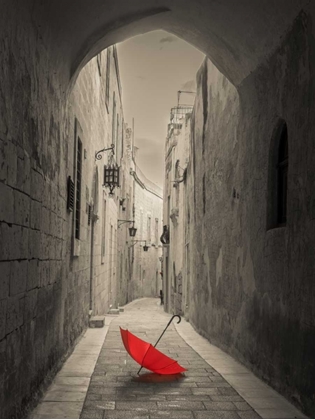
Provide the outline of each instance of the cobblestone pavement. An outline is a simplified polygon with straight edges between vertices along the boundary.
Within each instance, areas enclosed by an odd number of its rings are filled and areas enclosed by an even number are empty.
[[[131,359],[125,350],[120,335],[119,326],[129,329],[133,333],[143,339],[154,344],[170,319],[170,315],[165,313],[158,303],[157,299],[142,299],[127,306],[125,310],[111,322],[107,335],[92,376],[81,414],[81,418],[182,418],[261,418],[223,377],[193,350],[179,335],[172,324],[162,338],[157,347],[161,351],[178,361],[183,366],[189,370],[181,375],[157,375],[143,369],[139,377],[137,373],[139,365]]]

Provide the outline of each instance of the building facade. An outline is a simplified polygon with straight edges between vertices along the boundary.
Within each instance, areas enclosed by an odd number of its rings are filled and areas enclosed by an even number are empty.
[[[190,160],[190,143],[192,106],[181,106],[179,105],[171,110],[165,146],[165,170],[163,223],[167,230],[168,234],[168,239],[163,247],[163,289],[165,296],[165,307],[168,311],[188,317],[188,300],[189,294],[187,290],[189,283],[189,231],[190,225],[187,215],[187,170]]]
[[[29,398],[48,373],[57,368],[62,356],[72,349],[79,336],[87,328],[90,316],[106,314],[110,308],[127,302],[127,281],[130,277],[129,267],[124,264],[128,250],[126,239],[128,226],[124,225],[118,230],[118,219],[123,217],[125,207],[131,208],[133,195],[130,191],[130,169],[124,152],[125,127],[122,104],[122,93],[116,49],[114,45],[100,53],[83,68],[69,98],[64,130],[68,134],[66,143],[60,140],[60,128],[52,118],[48,127],[43,126],[36,157],[21,148],[18,155],[16,143],[1,141],[1,154],[4,159],[10,149],[13,155],[2,169],[5,182],[0,183],[2,194],[8,193],[7,203],[0,219],[7,221],[0,224],[2,257],[7,262],[1,262],[1,317],[0,326],[1,358],[4,362],[1,372],[1,398],[6,397],[6,402],[1,402],[1,407],[11,413]],[[96,159],[96,152],[114,145],[114,159],[120,167],[120,188],[116,188],[111,197],[108,188],[104,187],[104,169],[112,150],[100,153],[101,159]],[[59,139],[56,143],[41,143],[42,139],[52,137]],[[22,166],[28,175],[18,180],[17,175]],[[15,246],[10,247],[10,241],[13,234]],[[9,362],[14,359],[14,367]]]
[[[313,306],[314,290],[314,210],[312,194],[314,180],[310,175],[314,166],[314,138],[306,129],[303,110],[294,108],[286,96],[284,86],[291,86],[290,96],[299,101],[308,84],[308,74],[301,70],[303,77],[295,77],[293,69],[288,71],[279,79],[282,68],[276,53],[271,59],[268,80],[260,77],[261,73],[251,76],[238,91],[216,68],[209,60],[205,60],[197,75],[197,93],[193,112],[179,128],[170,126],[166,157],[166,183],[164,205],[164,224],[170,226],[170,242],[163,253],[169,258],[166,291],[166,309],[171,312],[181,310],[201,334],[245,364],[264,380],[307,412],[314,412],[313,391],[313,351],[315,343]],[[170,180],[176,180],[176,161],[181,166],[180,138],[185,137],[186,121],[190,122],[188,163],[182,167],[186,172],[185,179],[172,190]],[[298,20],[282,53],[285,58],[291,57],[293,45],[298,45],[302,54],[307,56],[304,41],[299,35],[300,25]],[[265,93],[273,91],[276,85],[282,100],[274,101]],[[179,272],[185,272],[187,281],[180,291]],[[298,146],[299,135],[303,135],[303,149]],[[181,203],[181,197],[185,197],[185,204],[182,208],[175,203]],[[249,100],[249,89],[256,101]],[[263,124],[261,118],[262,108],[264,112]]]
[[[132,300],[142,297],[157,297],[162,287],[162,278],[161,274],[162,270],[161,262],[162,258],[162,246],[160,240],[162,229],[163,195],[162,189],[149,180],[142,172],[136,163],[136,153],[134,153],[132,171],[134,186],[134,214],[135,226],[137,230],[136,236],[130,243],[132,266],[132,274],[129,292],[129,298]]]

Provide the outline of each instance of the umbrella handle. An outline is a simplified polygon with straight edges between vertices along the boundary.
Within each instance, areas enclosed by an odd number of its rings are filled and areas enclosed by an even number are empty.
[[[165,328],[155,344],[154,347],[156,347],[158,343],[171,323],[174,318],[178,317],[178,321],[177,323],[178,325],[181,321],[181,316],[179,315],[173,315],[172,317]],[[142,368],[142,366],[141,366],[137,374],[139,374]]]
[[[165,328],[157,341],[154,346],[155,347],[156,347],[158,343],[171,323],[174,318],[178,317],[179,321],[178,319],[177,325],[178,324],[181,322],[181,318],[180,315],[173,315],[172,317]]]

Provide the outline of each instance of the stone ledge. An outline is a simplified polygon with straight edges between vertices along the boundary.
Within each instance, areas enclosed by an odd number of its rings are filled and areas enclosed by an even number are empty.
[[[94,316],[90,318],[89,323],[89,328],[103,328],[105,324],[105,316]]]

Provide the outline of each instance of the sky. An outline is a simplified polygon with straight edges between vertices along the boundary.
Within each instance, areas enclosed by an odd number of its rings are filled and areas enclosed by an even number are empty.
[[[131,128],[134,117],[135,139],[135,144],[139,149],[137,153],[137,163],[144,174],[152,181],[163,188],[164,170],[164,148],[171,107],[177,106],[177,92],[180,90],[195,91],[195,84],[196,74],[204,58],[204,54],[188,43],[169,33],[159,30],[137,36],[117,45],[118,55],[123,97],[124,119]],[[180,103],[193,103],[194,95],[181,94]]]

